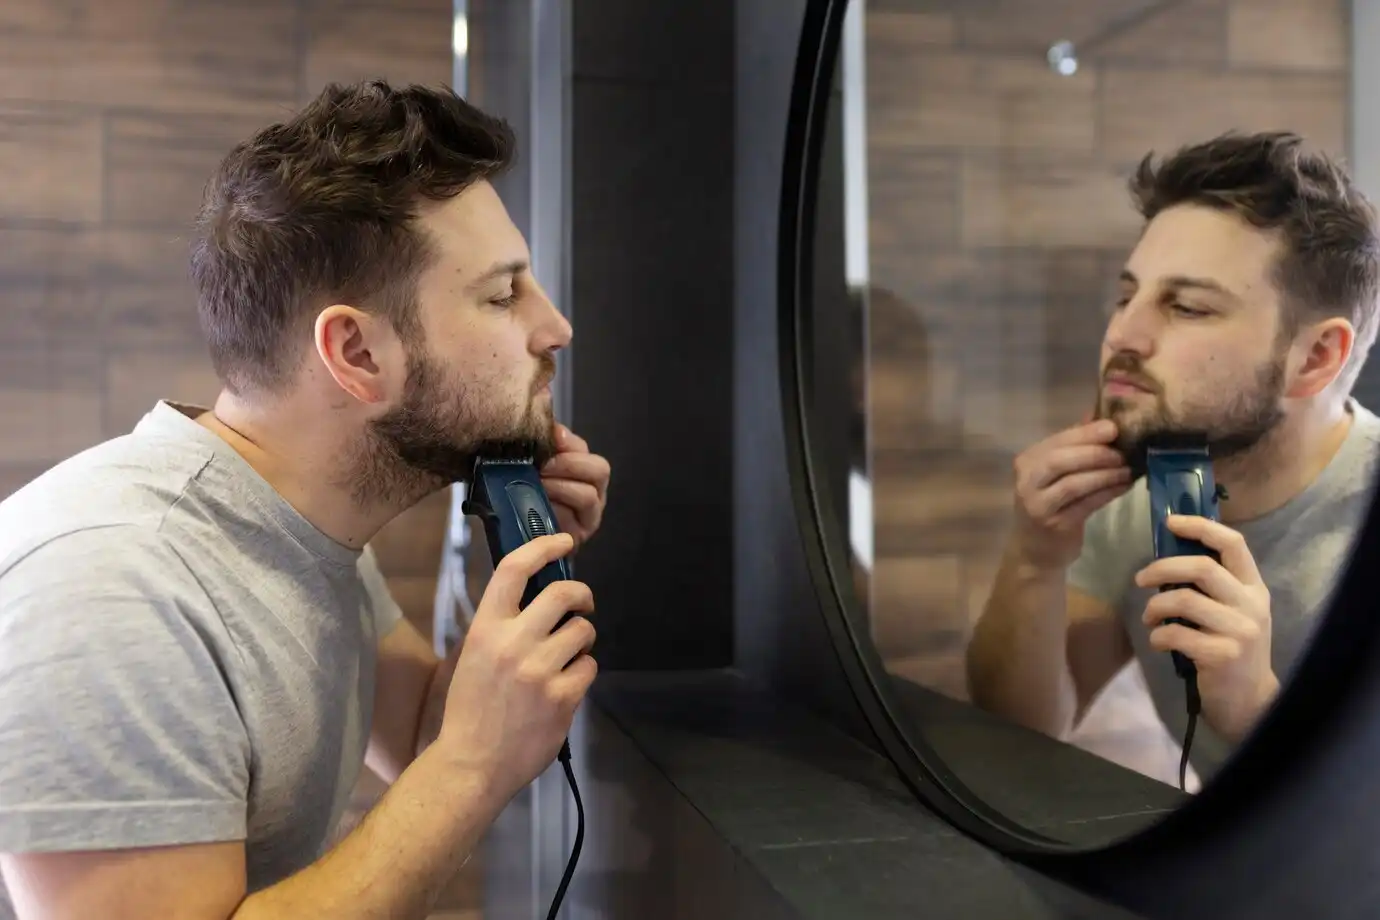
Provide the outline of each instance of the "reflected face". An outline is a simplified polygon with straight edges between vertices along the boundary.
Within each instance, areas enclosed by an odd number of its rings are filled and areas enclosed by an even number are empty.
[[[1283,325],[1282,301],[1272,278],[1279,242],[1231,214],[1197,206],[1181,206],[1161,212],[1150,222],[1126,264],[1102,346],[1098,417],[1112,418],[1119,426],[1117,446],[1137,473],[1143,473],[1146,439],[1155,434],[1205,434],[1215,460],[1236,456],[1253,448],[1281,422],[1290,337]]]
[[[420,224],[432,240],[437,259],[418,279],[418,334],[405,337],[406,383],[397,404],[369,424],[360,488],[370,495],[415,491],[418,483],[433,487],[470,479],[475,456],[531,457],[539,466],[556,453],[550,384],[555,373],[554,353],[568,344],[573,331],[531,274],[527,246],[492,186],[482,182],[453,199],[424,210]]]

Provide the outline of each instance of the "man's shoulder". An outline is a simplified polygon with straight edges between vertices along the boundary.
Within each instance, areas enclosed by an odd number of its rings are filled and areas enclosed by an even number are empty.
[[[167,535],[138,521],[111,521],[63,528],[47,528],[33,533],[28,539],[8,539],[0,550],[0,608],[22,600],[44,604],[64,599],[98,602],[104,597],[140,595],[158,603],[180,605],[205,594]]]
[[[0,575],[21,560],[41,551],[44,558],[56,561],[89,554],[93,551],[135,561],[166,543],[159,530],[211,458],[206,452],[189,445],[161,442],[134,436],[122,436],[93,446],[55,465],[0,502]]]

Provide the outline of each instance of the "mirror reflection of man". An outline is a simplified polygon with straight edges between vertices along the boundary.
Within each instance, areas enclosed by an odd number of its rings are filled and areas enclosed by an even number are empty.
[[[1286,132],[1223,136],[1179,151],[1158,163],[1147,156],[1129,184],[1145,227],[1125,266],[1103,340],[1096,418],[1048,437],[1021,453],[1015,464],[1016,519],[995,584],[968,651],[970,691],[976,704],[1055,737],[1070,732],[1108,681],[1133,659],[1141,665],[1159,717],[1177,739],[1186,729],[1185,688],[1167,653],[1179,650],[1196,664],[1203,714],[1191,748],[1193,768],[1206,781],[1269,706],[1292,664],[1302,652],[1364,517],[1375,470],[1380,421],[1350,394],[1375,335],[1380,252],[1374,213],[1341,167]],[[1215,476],[1227,491],[1219,524],[1200,517],[1170,516],[1170,529],[1220,552],[1220,562],[1201,556],[1154,561],[1143,463],[1148,435],[1208,431]],[[1183,616],[1201,629],[1165,622]],[[1186,582],[1200,589],[1158,590]]]

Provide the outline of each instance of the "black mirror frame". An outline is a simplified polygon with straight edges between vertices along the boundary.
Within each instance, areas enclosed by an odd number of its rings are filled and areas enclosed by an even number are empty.
[[[1366,866],[1363,809],[1340,836],[1353,847],[1345,860],[1328,829],[1314,829],[1301,840],[1284,838],[1305,799],[1345,816],[1358,808],[1341,791],[1321,788],[1328,778],[1352,772],[1343,758],[1380,753],[1380,608],[1365,599],[1380,597],[1380,496],[1372,489],[1367,523],[1354,545],[1328,611],[1315,628],[1311,648],[1284,680],[1286,689],[1237,752],[1205,788],[1174,812],[1134,835],[1099,848],[1078,848],[1016,825],[975,796],[923,741],[908,734],[879,656],[868,640],[855,632],[857,602],[848,573],[848,547],[827,493],[820,487],[810,448],[813,419],[812,382],[801,370],[813,366],[811,267],[824,130],[848,0],[808,0],[791,92],[779,213],[778,306],[781,399],[792,497],[810,574],[830,636],[859,707],[903,780],[921,801],[961,831],[995,850],[1058,874],[1072,873],[1109,892],[1132,884],[1141,893],[1130,900],[1166,898],[1176,885],[1162,885],[1151,894],[1134,878],[1194,878],[1209,891],[1224,872],[1240,871],[1243,851],[1267,852],[1307,844],[1335,854],[1329,865]],[[1320,867],[1293,869],[1314,874],[1308,889],[1316,890]]]

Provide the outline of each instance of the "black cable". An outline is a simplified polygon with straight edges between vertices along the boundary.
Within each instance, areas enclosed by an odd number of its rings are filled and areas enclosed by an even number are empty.
[[[1191,674],[1185,678],[1185,683],[1187,707],[1187,721],[1179,770],[1179,786],[1181,790],[1186,792],[1186,778],[1190,757],[1190,753],[1197,722],[1201,711],[1201,700],[1197,683],[1196,674]]]
[[[584,834],[585,817],[581,798],[571,762],[572,755],[568,740],[563,745],[557,758],[562,765],[575,803],[577,814],[577,828],[575,840],[568,863],[547,915],[547,920],[555,920],[559,911],[567,889],[572,879],[581,850]]]

